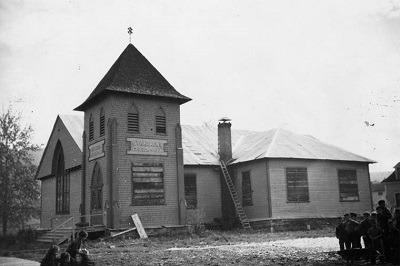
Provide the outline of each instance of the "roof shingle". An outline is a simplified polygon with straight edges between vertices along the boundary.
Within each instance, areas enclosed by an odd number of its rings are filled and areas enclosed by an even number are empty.
[[[81,105],[74,109],[78,111],[84,111],[91,102],[100,95],[108,91],[131,93],[134,94],[159,97],[165,97],[177,101],[182,104],[191,100],[191,99],[179,93],[135,47],[131,44],[129,44],[90,95]]]

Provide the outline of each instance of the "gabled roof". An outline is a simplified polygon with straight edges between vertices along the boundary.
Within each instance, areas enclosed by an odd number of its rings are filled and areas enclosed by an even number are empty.
[[[182,129],[182,144],[184,156],[184,165],[219,165],[218,144],[218,127],[203,126],[199,126],[181,125]],[[232,130],[231,136],[232,144],[233,145],[238,141],[241,136],[248,134],[254,133],[255,132],[244,130]]]
[[[77,145],[73,150],[83,152],[82,143],[82,137],[84,129],[84,117],[75,115],[58,115],[54,124],[51,134],[44,150],[41,156],[40,162],[38,168],[36,172],[35,179],[39,179],[43,178],[47,174],[49,174],[49,168],[48,170],[49,165],[43,165],[45,156],[53,156],[51,155],[47,155],[50,144],[57,126],[60,122],[65,126],[66,130],[70,135],[73,141]],[[77,165],[81,164],[81,162],[75,162]],[[42,170],[47,173],[43,174]]]
[[[400,180],[398,179],[396,179],[396,174],[394,170],[392,173],[393,174],[391,174],[380,183],[400,182]]]
[[[87,99],[79,106],[75,110],[80,111],[84,111],[91,102],[100,95],[108,91],[112,91],[130,93],[140,95],[163,97],[169,98],[177,101],[181,104],[191,100],[191,99],[179,93],[135,47],[131,44],[129,44],[97,86]]]
[[[305,135],[300,135],[281,128],[257,133],[249,135],[243,136],[234,147],[233,152],[233,163],[243,162],[263,158],[286,158],[305,159],[328,160],[351,161],[371,163],[375,163],[375,161],[355,154],[330,144],[324,143],[313,137]]]
[[[83,116],[73,115],[59,115],[60,118],[76,143],[81,151],[83,151],[83,147],[82,146],[83,144],[82,139],[84,128],[84,118]]]

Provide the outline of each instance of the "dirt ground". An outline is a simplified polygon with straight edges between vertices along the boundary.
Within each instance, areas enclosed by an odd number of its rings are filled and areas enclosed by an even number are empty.
[[[346,263],[334,253],[338,248],[338,240],[325,232],[279,233],[272,234],[262,232],[244,233],[240,232],[234,233],[210,232],[205,236],[192,235],[181,237],[152,237],[148,239],[116,239],[108,240],[102,239],[86,241],[85,246],[90,252],[90,257],[98,265],[210,265],[214,266],[221,265],[289,265],[342,265]],[[27,250],[23,252],[12,252],[12,256],[39,261],[44,255],[44,247],[33,250]],[[66,244],[61,246],[61,251],[65,250]]]

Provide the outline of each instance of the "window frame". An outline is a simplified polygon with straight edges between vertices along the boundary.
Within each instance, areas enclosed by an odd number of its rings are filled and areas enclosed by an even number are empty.
[[[343,168],[345,169],[337,169],[338,184],[339,196],[339,201],[342,202],[355,202],[360,201],[359,191],[358,182],[357,170],[355,169],[347,169]],[[341,180],[340,172],[346,172],[354,172],[355,176],[355,182],[357,183],[353,184],[356,188],[357,199],[347,199],[347,200],[343,198],[341,194],[346,193],[342,191],[342,187]],[[353,185],[351,184],[346,184],[349,185]],[[356,192],[351,192],[354,193]],[[348,196],[347,198],[349,198]]]
[[[248,170],[240,172],[242,173],[242,206],[244,207],[249,206],[253,206],[253,198],[252,193],[253,195],[252,184],[251,171],[249,170]],[[248,191],[245,191],[245,184],[245,179],[248,179],[248,184],[246,187],[248,187]],[[247,194],[248,198],[246,200],[245,197]],[[248,173],[248,177],[247,175]]]
[[[197,183],[197,175],[194,173],[185,173],[184,176],[184,191],[186,204],[186,208],[189,209],[197,209],[198,207],[198,202]],[[190,179],[194,179],[194,183],[193,180],[189,181],[193,183],[189,187],[188,181]]]
[[[165,163],[157,163],[150,162],[146,163],[131,163],[131,181],[132,185],[131,190],[131,195],[132,199],[131,202],[132,206],[150,206],[165,205],[166,200],[165,195],[165,182],[164,178],[165,174]],[[147,194],[145,190],[150,190]]]
[[[53,173],[55,176],[56,181],[55,183],[56,189],[55,200],[56,210],[56,214],[70,214],[70,172],[65,170],[65,159],[62,146],[60,141],[58,141],[55,150],[53,160]]]
[[[130,134],[139,134],[140,132],[140,117],[139,112],[135,105],[133,103],[129,108],[128,112],[127,113],[127,132]],[[136,120],[136,127],[133,123],[133,126],[130,119],[131,116],[137,116],[133,119]],[[137,128],[134,130],[129,130],[132,128]]]
[[[94,123],[92,113],[89,118],[89,141],[93,141],[94,139]]]
[[[166,114],[162,107],[159,107],[155,115],[155,133],[161,135],[166,135],[167,133],[167,121]]]
[[[94,211],[103,210],[102,206],[103,200],[102,195],[103,181],[102,172],[99,163],[96,162],[95,167],[94,165],[93,171],[90,189],[91,196],[90,197],[91,201],[90,202],[90,211]],[[96,197],[96,201],[92,200]],[[97,203],[96,205],[93,203]]]
[[[102,107],[100,111],[99,126],[99,136],[102,137],[105,135],[105,113],[103,108]]]
[[[286,167],[285,170],[286,185],[287,195],[287,202],[290,203],[309,203],[310,201],[309,185],[308,178],[308,171],[307,167]],[[294,187],[292,191],[289,185],[289,177],[288,175],[289,171],[293,171],[296,170],[298,171],[301,170],[305,172],[305,179],[306,183],[305,194],[305,198],[303,199],[299,199],[301,198],[297,197],[297,200],[292,199],[293,196],[291,194],[295,192],[296,186],[296,184]],[[298,182],[298,180],[290,180],[290,182]]]

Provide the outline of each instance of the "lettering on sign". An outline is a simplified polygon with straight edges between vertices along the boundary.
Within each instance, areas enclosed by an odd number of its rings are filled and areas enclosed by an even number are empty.
[[[164,151],[164,146],[167,142],[167,140],[152,139],[132,138],[127,138],[127,142],[130,142],[130,148],[131,149],[127,150],[127,154],[151,155],[159,155],[166,156],[167,154],[168,153]]]
[[[98,142],[91,145],[89,145],[89,161],[91,161],[102,157],[105,156],[104,147],[105,140],[102,140]]]

